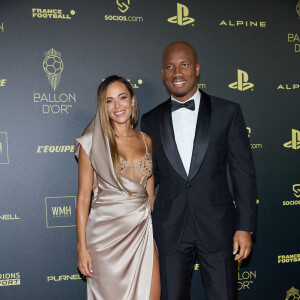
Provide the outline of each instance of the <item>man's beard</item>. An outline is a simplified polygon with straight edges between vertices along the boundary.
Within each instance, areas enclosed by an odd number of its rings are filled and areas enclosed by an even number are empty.
[[[171,93],[176,97],[180,97],[178,98],[186,96],[188,93],[189,92],[182,92],[180,93]]]

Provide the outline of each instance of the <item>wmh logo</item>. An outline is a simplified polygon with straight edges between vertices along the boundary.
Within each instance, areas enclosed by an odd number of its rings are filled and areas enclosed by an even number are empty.
[[[72,209],[71,206],[54,206],[53,208],[52,206],[52,211],[53,217],[71,217],[72,213]]]
[[[64,227],[72,227],[76,226],[75,214],[76,208],[76,196],[62,196],[60,197],[45,197],[46,217],[46,224],[47,228]]]
[[[300,149],[300,131],[296,130],[297,129],[292,129],[292,139],[289,141],[283,144],[284,147],[294,149],[292,150],[296,150]]]

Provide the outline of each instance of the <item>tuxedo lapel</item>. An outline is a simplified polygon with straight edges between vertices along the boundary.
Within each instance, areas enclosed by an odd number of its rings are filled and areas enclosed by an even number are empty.
[[[169,101],[166,101],[162,111],[160,128],[161,132],[161,134],[162,144],[166,155],[170,163],[176,171],[183,179],[187,180],[187,175],[185,170],[180,156],[176,145],[174,133],[172,120],[171,113],[171,99],[167,100]]]
[[[211,103],[209,95],[208,95],[200,90],[201,94],[200,106],[199,109],[197,122],[194,141],[192,158],[188,178],[189,181],[196,175],[200,168],[204,159],[207,150],[209,139],[210,130],[211,110]]]

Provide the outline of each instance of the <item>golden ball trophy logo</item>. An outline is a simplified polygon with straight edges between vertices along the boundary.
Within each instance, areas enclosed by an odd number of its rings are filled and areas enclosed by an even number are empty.
[[[45,58],[43,62],[43,68],[46,74],[47,74],[48,80],[51,86],[54,91],[57,89],[61,76],[61,74],[64,68],[63,62],[61,58],[61,53],[52,48],[44,53],[45,57]]]
[[[177,24],[180,26],[184,26],[193,23],[194,23],[195,19],[188,17],[189,13],[189,11],[188,7],[182,4],[178,3],[177,4],[177,15],[172,17],[168,18],[168,22]],[[195,24],[191,25],[193,26]]]
[[[300,300],[300,297],[299,290],[293,287],[286,292],[287,296],[286,296],[285,300]]]
[[[296,6],[296,11],[299,17],[300,20],[300,0],[299,0]]]
[[[73,106],[73,104],[77,102],[76,95],[75,93],[62,93],[58,94],[54,91],[56,91],[60,82],[61,76],[64,69],[64,64],[61,57],[61,53],[52,48],[44,53],[44,59],[42,63],[43,69],[46,74],[51,87],[54,92],[50,93],[33,92],[33,102],[41,105],[43,114],[56,114],[54,115],[68,114]]]

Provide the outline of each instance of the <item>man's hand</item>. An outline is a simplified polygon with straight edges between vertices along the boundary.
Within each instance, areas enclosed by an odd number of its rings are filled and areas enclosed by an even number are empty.
[[[251,235],[249,232],[245,231],[238,231],[240,230],[236,231],[233,240],[233,255],[235,255],[235,260],[241,260],[247,258],[250,253],[252,245],[252,240]],[[239,254],[238,252],[239,250]]]

